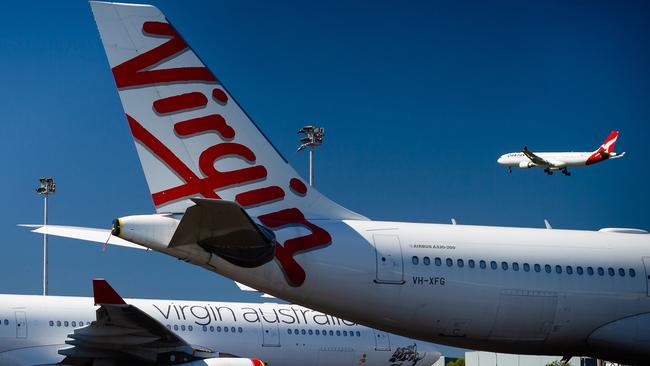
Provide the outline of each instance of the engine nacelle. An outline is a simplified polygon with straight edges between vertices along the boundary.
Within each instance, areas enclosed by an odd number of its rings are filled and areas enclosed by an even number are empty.
[[[211,358],[202,360],[192,361],[193,362],[179,364],[178,366],[265,366],[266,364],[260,360],[256,359],[240,358],[231,358],[221,357],[219,358]]]
[[[139,244],[152,249],[163,249],[167,247],[177,228],[180,220],[168,215],[140,215],[128,216],[116,219],[113,222],[111,234],[134,243]]]
[[[521,161],[519,164],[519,168],[521,168],[526,169],[531,168],[536,166],[537,165],[532,162],[528,161]]]

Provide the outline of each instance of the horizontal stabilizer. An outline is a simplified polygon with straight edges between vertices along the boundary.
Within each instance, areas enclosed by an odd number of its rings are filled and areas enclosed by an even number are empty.
[[[170,248],[196,243],[209,252],[216,254],[236,265],[248,267],[256,267],[269,261],[273,258],[275,245],[275,238],[272,232],[256,224],[237,203],[223,200],[195,198],[191,200],[196,204],[187,209],[176,230],[169,244]]]
[[[71,226],[45,225],[17,225],[24,227],[32,228],[37,227],[31,232],[81,240],[108,244],[113,245],[138,249],[148,249],[144,247],[133,243],[112,235],[109,229],[88,228]]]

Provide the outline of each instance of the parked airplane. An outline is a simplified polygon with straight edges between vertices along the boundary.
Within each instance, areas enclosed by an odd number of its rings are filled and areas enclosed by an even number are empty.
[[[644,230],[603,228],[600,232],[373,221],[340,206],[305,184],[156,7],[92,2],[92,8],[158,214],[129,216],[115,220],[111,238],[108,230],[47,226],[34,231],[57,235],[127,246],[141,245],[226,276],[263,292],[362,324],[419,339],[461,347],[511,353],[588,356],[628,363],[647,363],[650,354],[650,237]]]
[[[93,280],[94,298],[75,297],[12,295],[0,295],[0,366],[60,364],[66,365],[97,365],[146,364],[228,366],[263,366],[262,361],[239,357],[244,356],[258,357],[269,365],[291,366],[318,365],[340,366],[345,365],[384,366],[430,366],[441,356],[433,345],[373,330],[344,320],[292,304],[258,303],[235,303],[200,301],[122,299],[105,280]]]
[[[619,158],[624,156],[625,152],[618,154],[613,150],[620,131],[612,131],[599,148],[592,152],[562,152],[540,153],[533,153],[525,146],[521,152],[513,152],[502,155],[497,161],[500,164],[506,166],[509,172],[512,172],[512,168],[515,167],[526,169],[537,167],[543,168],[548,175],[552,175],[554,170],[560,170],[566,177],[572,174],[568,171],[568,167],[578,167],[591,165],[605,160]]]

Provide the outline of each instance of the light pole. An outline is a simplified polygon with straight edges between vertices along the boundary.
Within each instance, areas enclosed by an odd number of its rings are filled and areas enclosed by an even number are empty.
[[[309,185],[313,187],[314,177],[313,156],[314,152],[314,148],[323,144],[324,136],[324,128],[308,125],[300,129],[297,133],[300,134],[304,134],[304,136],[298,140],[302,143],[297,150],[299,152],[309,146]]]
[[[44,225],[47,225],[48,219],[48,196],[55,193],[56,189],[56,184],[53,178],[39,178],[40,186],[36,190],[37,193],[43,195],[44,199]],[[48,247],[47,234],[43,234],[43,295],[47,295],[48,291]]]

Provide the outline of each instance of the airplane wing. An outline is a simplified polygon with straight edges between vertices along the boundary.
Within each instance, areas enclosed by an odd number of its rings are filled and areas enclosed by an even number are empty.
[[[539,166],[557,167],[561,167],[565,165],[565,163],[560,161],[553,161],[545,159],[534,153],[530,151],[527,147],[528,146],[524,146],[523,150],[522,148],[522,153],[527,157],[535,164]]]
[[[159,322],[138,308],[125,302],[104,279],[94,279],[93,286],[95,304],[100,306],[96,313],[96,320],[88,326],[74,330],[65,343],[73,347],[59,350],[59,354],[67,356],[60,364],[84,364],[98,360],[118,360],[129,363],[136,363],[175,364],[202,359],[219,357],[219,355],[206,348],[193,347],[176,334]]]
[[[111,235],[111,230],[105,229],[90,228],[70,226],[46,225],[26,225],[20,224],[21,227],[35,228],[32,232],[82,240],[107,244],[131,248],[147,250],[146,247],[136,244],[113,235]]]

